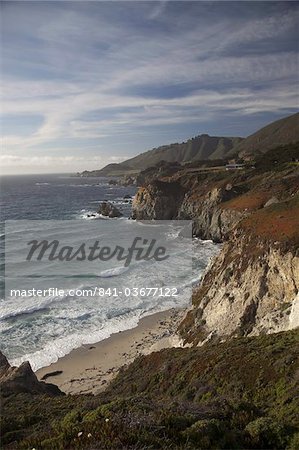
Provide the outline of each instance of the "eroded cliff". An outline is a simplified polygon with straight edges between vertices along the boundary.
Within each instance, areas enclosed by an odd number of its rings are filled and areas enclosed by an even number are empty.
[[[298,245],[299,237],[299,209],[298,205],[299,175],[298,163],[277,163],[276,159],[269,167],[269,154],[258,167],[230,173],[221,169],[208,172],[182,169],[172,176],[157,180],[151,181],[140,189],[133,204],[133,216],[138,219],[188,219],[193,221],[193,234],[203,239],[211,239],[216,242],[224,242],[223,248],[208,269],[200,285],[194,290],[192,306],[179,330],[185,344],[198,345],[209,339],[222,339],[233,336],[269,333],[299,327],[299,301],[298,297],[299,275]]]
[[[205,275],[199,287],[194,291],[191,309],[180,326],[180,331],[185,343],[196,345],[208,339],[276,332],[291,329],[299,326],[299,300],[298,296],[299,280],[298,234],[299,226],[299,200],[297,195],[293,200],[270,206],[253,214],[240,222],[229,241],[225,243],[221,251],[214,260]]]
[[[157,171],[157,178],[147,179],[139,189],[132,204],[132,218],[139,220],[155,219],[160,220],[181,219],[193,221],[193,231],[194,235],[203,239],[211,239],[217,242],[225,241],[233,229],[239,221],[253,212],[271,204],[291,198],[299,189],[299,182],[298,167],[287,164],[283,164],[279,170],[272,171],[268,167],[260,169],[248,168],[243,171],[229,172],[221,167],[210,171],[195,169],[178,169],[177,173],[170,176],[159,177],[160,173],[159,167]]]

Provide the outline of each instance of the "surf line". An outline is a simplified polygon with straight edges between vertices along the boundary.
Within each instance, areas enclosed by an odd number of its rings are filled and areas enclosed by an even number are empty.
[[[156,261],[162,261],[169,258],[166,247],[157,245],[157,239],[148,240],[140,237],[136,237],[128,248],[117,245],[113,248],[110,246],[100,246],[100,243],[97,239],[89,248],[84,242],[77,248],[68,245],[62,246],[58,240],[54,240],[50,242],[47,240],[33,240],[27,243],[30,247],[29,251],[26,258],[27,261],[40,261],[46,259],[49,261],[62,261],[66,262],[73,261],[108,261],[114,258],[119,261],[124,261],[124,266],[128,267],[132,261],[148,261],[152,259]]]

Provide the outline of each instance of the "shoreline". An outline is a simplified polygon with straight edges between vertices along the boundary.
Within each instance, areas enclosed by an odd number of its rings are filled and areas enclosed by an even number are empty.
[[[72,351],[68,354],[58,359],[58,361],[40,369],[35,372],[39,380],[55,384],[64,392],[68,394],[77,394],[88,393],[97,394],[105,390],[108,384],[115,378],[121,367],[130,363],[139,355],[146,354],[166,348],[180,345],[180,338],[176,334],[177,325],[185,315],[185,309],[173,308],[172,309],[146,316],[140,320],[136,327],[113,334],[108,338],[94,344],[86,344]]]

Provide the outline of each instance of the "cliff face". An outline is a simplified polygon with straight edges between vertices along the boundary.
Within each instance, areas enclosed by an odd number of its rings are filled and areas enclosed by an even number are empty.
[[[277,179],[271,179],[271,174],[255,176],[251,171],[251,176],[256,184],[252,187],[247,179],[243,180],[241,175],[222,174],[223,179],[217,180],[213,178],[202,179],[198,176],[189,176],[185,174],[177,178],[173,177],[166,180],[154,180],[139,189],[132,204],[132,218],[139,220],[147,220],[151,219],[162,220],[180,219],[193,221],[193,234],[202,239],[211,239],[216,242],[224,242],[238,222],[249,215],[254,211],[289,197],[295,193],[298,188],[299,178],[296,174],[290,174],[286,171]]]
[[[213,173],[188,173],[183,170],[170,177],[166,177],[161,181],[151,181],[140,189],[133,204],[134,217],[138,219],[188,219],[193,221],[193,233],[203,239],[211,239],[216,242],[224,242],[223,248],[208,269],[200,285],[193,294],[192,308],[188,313],[179,329],[184,342],[193,345],[200,344],[211,338],[222,339],[233,336],[275,332],[290,329],[299,326],[299,300],[297,296],[299,288],[299,266],[298,253],[299,231],[299,178],[297,165],[283,163],[280,167],[270,171],[268,165],[261,170],[249,169],[241,173],[220,171]]]
[[[147,186],[139,189],[133,201],[132,210],[132,218],[140,220],[148,220],[152,219],[163,220],[170,220],[176,217],[178,212],[178,206],[182,201],[184,197],[184,188],[177,182],[165,182],[158,180],[156,180]]]
[[[272,247],[261,242],[257,244],[258,252],[245,262],[239,257],[248,250],[248,246],[253,245],[248,237],[239,237],[226,244],[206,274],[200,287],[193,293],[193,306],[180,326],[180,332],[185,342],[195,344],[202,343],[208,338],[237,336],[276,332],[294,328],[299,325],[299,302],[297,296],[299,284],[299,258],[291,251],[285,252],[278,248]]]
[[[195,344],[203,343],[207,338],[217,338],[275,332],[291,329],[299,326],[299,261],[298,240],[299,218],[299,200],[296,196],[291,201],[275,204],[253,214],[240,222],[229,241],[225,243],[221,251],[212,263],[198,288],[194,292],[192,302],[193,306],[180,326],[180,332],[185,342]]]
[[[223,208],[222,204],[232,199],[240,194],[240,188],[236,187],[229,183],[222,183],[216,187],[213,183],[207,185],[205,189],[198,182],[191,179],[186,183],[185,177],[183,179],[175,181],[167,181],[155,180],[144,186],[139,189],[133,202],[132,209],[132,218],[139,220],[146,220],[150,219],[165,220],[177,219],[193,221],[193,233],[197,236],[203,239],[211,239],[217,242],[223,241],[232,228],[242,217],[246,216],[246,211],[238,211],[234,209]]]
[[[222,187],[217,187],[213,188],[203,195],[200,195],[200,193],[191,191],[187,193],[179,207],[177,215],[177,219],[186,219],[193,220],[193,233],[203,239],[211,239],[216,242],[222,242],[230,231],[241,218],[246,215],[246,212],[242,212],[230,209],[223,209],[222,204],[238,195],[238,190],[229,183]]]

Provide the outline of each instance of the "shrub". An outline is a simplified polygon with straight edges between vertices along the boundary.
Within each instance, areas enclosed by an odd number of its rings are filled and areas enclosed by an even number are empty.
[[[287,442],[287,431],[284,425],[277,422],[269,417],[265,416],[257,419],[251,422],[246,426],[245,430],[250,436],[254,445],[260,448],[275,449],[285,449]]]

